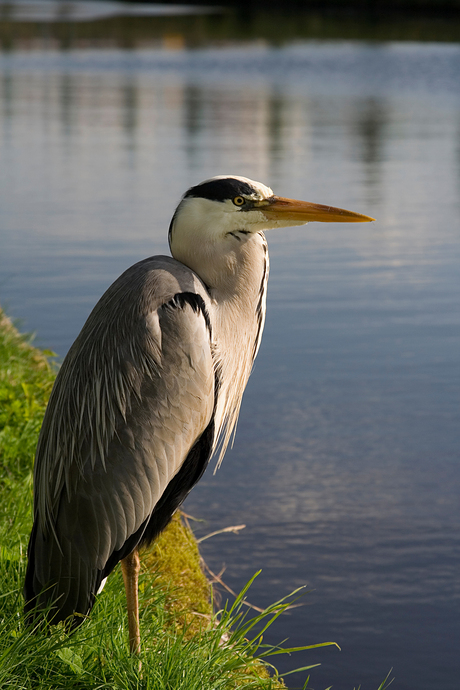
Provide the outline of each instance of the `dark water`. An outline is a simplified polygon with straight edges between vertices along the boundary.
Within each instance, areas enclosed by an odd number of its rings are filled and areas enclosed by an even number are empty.
[[[309,681],[313,689],[375,689],[392,667],[395,690],[456,690],[459,686],[459,553],[460,203],[460,47],[455,44],[306,42],[274,48],[258,44],[193,50],[89,50],[13,52],[0,57],[0,303],[30,331],[36,331],[38,344],[64,355],[100,294],[128,265],[148,255],[167,252],[166,233],[175,205],[186,187],[214,174],[231,172],[262,180],[280,194],[351,208],[378,218],[372,226],[317,225],[269,232],[271,271],[266,329],[258,360],[245,396],[235,444],[216,476],[209,471],[187,501],[186,511],[207,521],[197,527],[200,535],[231,524],[247,524],[240,535],[221,535],[202,543],[202,553],[213,571],[228,566],[224,578],[236,591],[262,567],[249,599],[260,607],[307,583],[306,603],[280,619],[269,639],[297,645],[334,640],[342,647],[304,653],[277,664],[281,670],[321,662]],[[290,687],[302,686],[306,673],[290,677]]]

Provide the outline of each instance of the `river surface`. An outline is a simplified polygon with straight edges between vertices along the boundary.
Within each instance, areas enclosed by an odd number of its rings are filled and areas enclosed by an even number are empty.
[[[207,522],[195,524],[200,536],[229,525],[247,525],[239,534],[224,534],[202,542],[202,554],[213,572],[226,565],[224,580],[236,591],[261,568],[248,600],[262,607],[307,584],[302,606],[281,617],[265,639],[295,645],[334,641],[340,645],[276,660],[279,670],[320,663],[311,673],[310,688],[375,690],[391,669],[395,690],[459,690],[460,594],[460,430],[460,46],[456,44],[298,41],[275,47],[254,43],[195,49],[18,50],[0,55],[0,302],[25,330],[36,332],[36,344],[64,356],[99,296],[127,266],[147,256],[167,252],[167,228],[176,204],[187,187],[215,174],[238,173],[265,182],[281,195],[340,206],[376,217],[376,224],[316,225],[268,232],[271,262],[266,329],[257,361],[244,398],[235,444],[214,476],[213,464],[185,504],[186,512]],[[307,672],[287,677],[291,688],[303,686]]]

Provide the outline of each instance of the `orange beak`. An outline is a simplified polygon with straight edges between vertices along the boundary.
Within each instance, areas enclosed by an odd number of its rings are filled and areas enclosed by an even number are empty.
[[[361,214],[339,208],[281,197],[274,196],[260,203],[260,208],[269,220],[290,221],[297,221],[304,223],[312,221],[327,222],[368,222],[376,220],[366,215]]]

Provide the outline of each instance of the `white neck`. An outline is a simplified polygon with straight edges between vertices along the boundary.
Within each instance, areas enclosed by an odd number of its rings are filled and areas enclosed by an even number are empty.
[[[236,425],[242,398],[260,343],[265,321],[267,285],[269,269],[268,251],[265,238],[261,232],[248,237],[237,253],[240,270],[234,274],[227,275],[225,283],[209,290],[212,298],[213,319],[217,357],[221,368],[221,382],[215,415],[217,436],[221,438],[221,449],[218,462],[219,466]]]
[[[235,226],[235,214],[229,214],[228,223],[223,223],[221,213],[217,224],[211,213],[206,216],[199,214],[200,224],[193,225],[193,217],[190,213],[191,204],[186,214],[180,214],[173,221],[170,239],[172,256],[193,270],[207,286],[211,299],[211,318],[214,343],[221,381],[215,417],[217,437],[221,439],[220,462],[237,420],[242,397],[260,342],[264,325],[266,294],[269,264],[266,241],[262,232],[245,232],[240,221],[238,230],[231,226],[230,219]],[[210,232],[210,223],[221,230],[218,235]],[[186,218],[187,230],[181,227],[181,217]],[[211,211],[216,207],[210,204]]]

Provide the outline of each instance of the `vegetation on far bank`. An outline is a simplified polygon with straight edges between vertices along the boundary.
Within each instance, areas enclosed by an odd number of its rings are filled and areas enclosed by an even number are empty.
[[[10,11],[0,15],[0,50],[7,53],[15,51],[101,49],[141,50],[162,48],[169,51],[255,43],[277,47],[300,41],[322,40],[440,42],[458,42],[460,38],[460,0],[402,0],[371,2],[367,0],[323,2],[314,1],[281,3],[276,1],[256,0],[250,4],[245,0],[230,0],[224,3],[208,0],[209,12],[186,15],[140,16],[118,15],[94,19],[88,16],[86,21],[67,21],[57,12],[53,19],[35,21],[22,13],[14,16]]]

